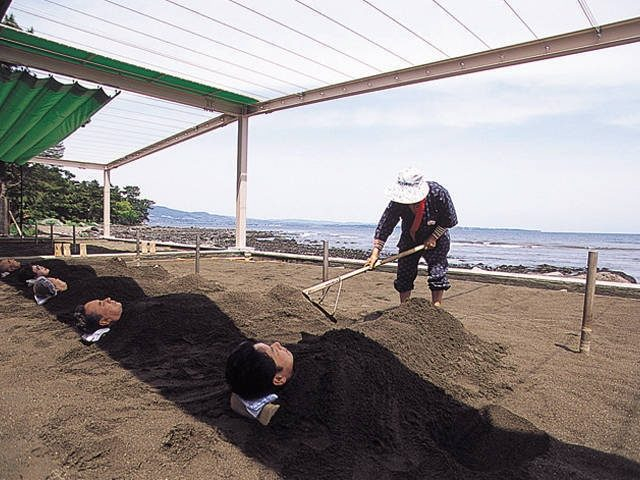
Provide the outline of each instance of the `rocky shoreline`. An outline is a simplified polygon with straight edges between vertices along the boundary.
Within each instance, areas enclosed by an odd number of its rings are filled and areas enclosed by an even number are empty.
[[[205,228],[191,227],[187,228],[152,226],[127,226],[113,225],[111,229],[112,237],[134,239],[139,235],[141,239],[182,244],[194,244],[199,234],[202,247],[219,248],[229,248],[235,246],[235,230],[224,228]],[[259,251],[264,251],[308,255],[323,255],[323,247],[321,242],[301,243],[281,232],[275,231],[261,231],[249,230],[246,235],[247,246]],[[535,266],[511,265],[503,265],[493,266],[480,263],[475,264],[451,263],[450,267],[469,269],[480,269],[486,271],[582,278],[586,276],[587,269],[544,264]],[[623,283],[638,283],[634,277],[623,272],[600,268],[598,272],[597,280]],[[329,253],[331,257],[361,260],[365,260],[368,256],[369,252],[358,249],[341,248],[329,247]]]

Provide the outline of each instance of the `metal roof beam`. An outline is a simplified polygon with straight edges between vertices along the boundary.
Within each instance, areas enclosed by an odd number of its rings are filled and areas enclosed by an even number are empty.
[[[0,44],[0,60],[6,62],[30,67],[128,91],[155,98],[212,111],[233,114],[244,114],[244,104],[233,102],[220,97],[207,95],[200,92],[184,90],[162,83],[162,74],[158,72],[152,72],[157,76],[147,78],[143,77],[137,78],[125,72],[119,72],[116,67],[110,71],[102,64],[95,64],[90,60],[92,53],[78,50],[83,54],[87,54],[87,58],[77,58],[72,55],[49,50],[33,45],[34,40],[45,40],[1,25],[0,30],[9,30],[7,35],[19,36],[18,40],[3,38]],[[119,62],[123,65],[130,65],[123,62]]]
[[[63,159],[50,158],[48,157],[37,156],[28,161],[34,163],[38,163],[47,165],[51,165],[63,167],[69,167],[85,169],[104,170],[107,166],[103,164]]]
[[[486,51],[358,79],[258,103],[248,107],[248,115],[255,115],[350,96],[439,79],[563,56],[636,42],[640,40],[640,17],[602,26],[599,33],[592,28],[506,47]]]
[[[124,165],[177,144],[237,121],[237,117],[224,114],[182,131],[176,134],[159,141],[118,159],[106,164],[102,164],[37,156],[30,160],[29,162],[66,167],[101,170],[110,170]]]
[[[167,148],[187,140],[198,136],[208,132],[225,126],[236,121],[238,117],[224,114],[173,135],[136,151],[121,158],[108,163],[104,168],[111,169],[116,168]]]

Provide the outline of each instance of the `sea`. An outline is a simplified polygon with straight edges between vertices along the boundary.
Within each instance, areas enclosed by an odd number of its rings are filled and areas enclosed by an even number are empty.
[[[557,267],[586,268],[589,250],[598,251],[598,267],[626,273],[640,282],[640,234],[597,233],[577,232],[548,232],[536,230],[463,227],[457,226],[449,231],[452,241],[449,256],[451,267],[483,264],[490,266],[507,265],[533,267],[544,264]],[[247,230],[273,231],[293,238],[300,243],[315,243],[327,241],[330,247],[356,249],[369,252],[376,225],[363,223],[344,223],[298,220],[259,220],[247,219]],[[204,228],[235,228],[234,217],[207,214],[203,212],[183,212],[155,206],[149,217],[149,224],[153,226],[195,227]],[[390,254],[397,253],[396,244],[400,234],[398,226],[386,243],[384,253]]]

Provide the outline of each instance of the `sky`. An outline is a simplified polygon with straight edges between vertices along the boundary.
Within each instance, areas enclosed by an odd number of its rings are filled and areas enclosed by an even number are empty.
[[[634,44],[403,87],[251,117],[249,123],[247,214],[249,218],[319,220],[376,223],[388,201],[383,190],[395,180],[398,170],[411,165],[423,170],[427,178],[445,186],[453,198],[461,226],[587,232],[640,233],[640,134],[640,44]],[[237,127],[234,123],[112,171],[111,182],[117,185],[140,185],[143,196],[170,208],[226,215],[235,215]],[[497,12],[504,14],[504,2],[451,0],[440,2],[459,15],[492,46],[530,40],[517,22],[497,22]],[[556,2],[554,11],[539,12],[527,2],[509,1],[539,36],[585,28],[590,25],[575,1]],[[54,4],[40,0],[13,0],[14,13],[22,25],[33,25],[38,33],[65,35],[65,27],[17,10],[62,16]],[[93,161],[92,155],[106,154],[104,162],[137,149],[124,138],[104,145],[96,141],[95,150],[70,138],[65,158]],[[600,23],[640,15],[640,4],[635,1],[591,1],[587,3]],[[390,46],[418,65],[439,59],[436,51],[423,54],[380,30],[376,40]],[[353,26],[362,21],[354,2],[308,2]],[[350,49],[366,62],[388,70],[405,66],[399,58],[376,58],[373,47],[354,44]],[[444,26],[427,29],[451,56],[469,52],[469,45],[446,37]],[[330,25],[306,22],[300,11],[294,23],[319,38]],[[249,93],[263,99],[282,95],[257,86],[241,85]],[[78,179],[103,179],[100,172],[71,169]],[[296,84],[315,89],[312,80],[279,73]],[[126,2],[141,11],[159,12],[146,2]],[[481,3],[486,8],[473,15],[463,16],[464,6],[476,8]],[[273,1],[277,8],[293,10],[292,0]],[[214,2],[218,12],[237,5],[221,0]],[[352,66],[353,75],[371,75],[362,65]],[[397,2],[379,1],[375,4],[389,12]],[[399,11],[392,14],[408,25],[412,16]],[[82,2],[56,0],[62,4],[81,8]],[[151,19],[141,18],[141,25],[153,31]],[[255,32],[266,26],[246,24],[242,27]],[[183,10],[171,12],[172,21],[179,22]],[[173,70],[189,71],[189,66],[172,63]],[[337,74],[331,77],[325,80],[331,83],[345,80]],[[94,13],[107,16],[117,8],[100,13],[98,1]],[[244,0],[244,4],[259,8],[261,2]],[[416,8],[428,3],[403,0]],[[79,27],[80,21],[69,15],[68,22]],[[205,6],[182,0],[182,4],[198,8]],[[240,22],[231,12],[224,20]],[[295,91],[274,82],[270,87]],[[325,62],[339,65],[328,53]],[[123,45],[108,45],[113,52]],[[474,38],[458,33],[468,42]],[[163,36],[171,37],[165,25]],[[501,31],[496,25],[509,25]]]

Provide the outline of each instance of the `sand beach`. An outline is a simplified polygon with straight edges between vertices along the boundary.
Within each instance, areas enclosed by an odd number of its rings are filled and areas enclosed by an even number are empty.
[[[200,275],[194,273],[193,258],[127,258],[44,260],[54,274],[68,281],[70,289],[39,308],[15,277],[0,281],[1,379],[0,479],[160,479],[411,479],[434,478],[483,479],[640,479],[640,322],[640,299],[610,295],[596,295],[591,353],[577,353],[584,295],[560,287],[536,288],[453,278],[442,310],[430,305],[425,279],[420,277],[413,301],[398,307],[392,272],[367,272],[344,283],[333,323],[301,295],[301,289],[321,282],[321,265],[238,255],[202,258]],[[267,428],[230,411],[229,392],[223,377],[225,358],[236,343],[245,337],[284,342],[296,356],[296,376],[281,393],[281,408]],[[75,305],[103,295],[123,301],[126,310],[120,325],[96,345],[83,346],[69,316]],[[331,267],[331,277],[347,272],[350,267]]]

